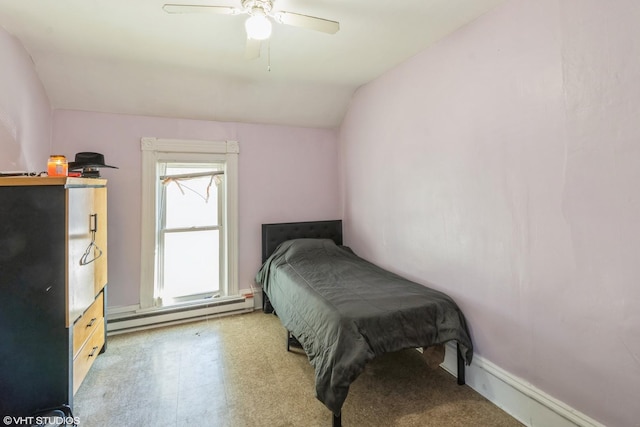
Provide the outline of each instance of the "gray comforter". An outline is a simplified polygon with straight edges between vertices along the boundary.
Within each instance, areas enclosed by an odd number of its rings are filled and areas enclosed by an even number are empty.
[[[351,384],[365,368],[366,363],[382,353],[440,344],[453,340],[457,341],[467,364],[471,362],[473,351],[470,337],[463,314],[451,298],[444,294],[398,276],[360,258],[330,240],[320,239],[299,239],[283,242],[266,261],[255,278],[262,285],[283,325],[298,339],[315,370],[316,397],[335,414],[339,415]]]

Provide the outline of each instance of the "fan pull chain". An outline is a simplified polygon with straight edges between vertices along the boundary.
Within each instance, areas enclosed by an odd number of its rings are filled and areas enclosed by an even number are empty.
[[[270,42],[269,40],[267,44],[268,56],[268,62],[267,67],[269,73],[271,71],[270,56]]]

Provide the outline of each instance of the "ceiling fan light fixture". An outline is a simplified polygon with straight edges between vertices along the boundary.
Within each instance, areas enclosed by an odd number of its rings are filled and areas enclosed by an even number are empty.
[[[272,30],[272,25],[270,21],[265,14],[254,14],[245,21],[245,27],[248,37],[252,39],[259,40],[265,40],[269,38],[271,34]]]

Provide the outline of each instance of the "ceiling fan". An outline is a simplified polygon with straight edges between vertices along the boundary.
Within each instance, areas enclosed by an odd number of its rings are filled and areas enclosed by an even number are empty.
[[[272,19],[276,23],[309,29],[330,34],[334,34],[340,29],[339,22],[306,15],[273,9],[273,0],[241,0],[241,7],[206,5],[196,5],[164,4],[163,11],[172,14],[195,13],[236,15],[245,14],[250,16],[245,22],[245,27],[247,34],[247,42],[245,54],[246,59],[254,59],[260,56],[261,41],[270,38],[272,27]]]

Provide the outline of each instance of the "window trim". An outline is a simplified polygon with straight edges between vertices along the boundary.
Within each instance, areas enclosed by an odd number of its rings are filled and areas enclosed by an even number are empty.
[[[141,260],[140,295],[140,309],[159,308],[154,296],[155,282],[157,237],[156,233],[157,227],[156,209],[157,205],[157,187],[156,164],[165,153],[187,154],[224,155],[225,166],[226,196],[225,204],[227,223],[225,228],[226,254],[227,294],[225,298],[231,298],[239,296],[238,283],[238,164],[239,145],[237,141],[228,140],[222,141],[189,140],[175,139],[160,139],[152,137],[142,137],[141,141],[142,161]]]

